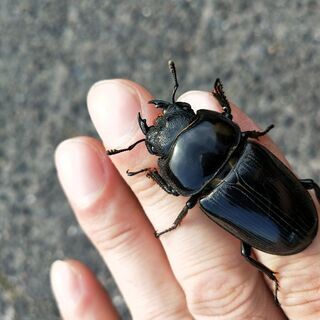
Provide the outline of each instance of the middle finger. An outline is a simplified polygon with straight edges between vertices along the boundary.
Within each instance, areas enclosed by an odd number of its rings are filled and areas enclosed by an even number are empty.
[[[208,220],[198,207],[194,207],[184,220],[182,226],[168,235],[164,235],[161,239],[173,270],[178,280],[185,291],[189,308],[195,317],[206,316],[224,316],[228,319],[233,318],[242,319],[246,317],[262,315],[268,313],[272,319],[281,319],[280,313],[273,303],[272,297],[260,274],[249,266],[240,255],[239,241]],[[156,229],[162,230],[170,226],[186,202],[186,197],[174,198],[168,195],[150,180],[143,175],[138,175],[134,177],[126,177],[125,170],[129,167],[134,171],[148,167],[154,167],[156,163],[155,157],[151,157],[142,145],[129,152],[112,157],[114,163],[137,196],[148,217]],[[116,110],[117,106],[110,104],[110,96],[105,95],[107,83],[92,88],[88,96],[88,104],[91,117],[107,148],[120,147],[114,143],[118,141],[122,148],[143,137],[137,129],[136,115],[129,114],[124,110]],[[138,103],[142,104],[142,115],[150,124],[154,117],[152,106],[143,100],[143,88],[131,82],[122,81],[122,89],[126,83],[128,89],[136,93]],[[207,93],[198,94],[198,100],[205,95],[206,107],[213,109],[219,109],[216,101]],[[116,125],[118,132],[129,128],[133,136],[125,142],[112,130]],[[119,114],[113,119],[109,118],[112,107],[114,113]],[[117,116],[120,121],[116,122]],[[107,123],[111,126],[102,125]]]

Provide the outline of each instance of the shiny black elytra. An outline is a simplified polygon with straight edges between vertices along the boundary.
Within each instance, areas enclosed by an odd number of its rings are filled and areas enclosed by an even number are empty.
[[[206,110],[199,110],[196,114],[188,103],[175,101],[175,96],[178,86],[175,64],[169,60],[169,67],[175,80],[171,103],[163,100],[153,100],[149,102],[164,111],[156,120],[153,126],[148,126],[145,120],[138,113],[138,123],[145,137],[127,148],[118,150],[108,150],[108,156],[131,150],[139,143],[144,141],[150,154],[157,156],[159,169],[145,168],[135,172],[126,171],[129,176],[144,172],[168,193],[177,196],[181,195],[190,197],[174,222],[172,226],[160,232],[155,232],[156,237],[173,230],[179,225],[189,210],[199,202],[200,207],[209,218],[236,237],[241,240],[241,254],[254,266],[275,282],[274,296],[275,302],[279,304],[277,296],[279,285],[274,272],[258,261],[251,257],[252,247],[274,255],[293,255],[305,249],[316,236],[318,225],[317,211],[308,190],[314,189],[317,198],[320,202],[320,187],[311,179],[298,179],[285,165],[263,146],[254,142],[273,128],[273,124],[263,131],[241,131],[238,125],[233,121],[230,105],[224,93],[221,81],[217,78],[212,94],[219,102],[222,108],[222,113]]]

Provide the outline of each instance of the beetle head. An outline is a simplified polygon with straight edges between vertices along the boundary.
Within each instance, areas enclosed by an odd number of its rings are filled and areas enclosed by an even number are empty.
[[[174,82],[174,86],[172,94],[172,102],[161,100],[152,100],[148,103],[154,104],[157,108],[161,108],[163,112],[155,121],[154,125],[149,127],[148,126],[145,119],[142,119],[140,113],[138,116],[138,120],[141,130],[146,135],[145,141],[147,148],[150,153],[159,157],[165,157],[169,154],[170,148],[181,131],[188,127],[195,117],[195,114],[190,105],[185,102],[175,102],[175,95],[179,85],[177,78],[176,70],[174,62],[170,60],[168,63],[169,69],[173,76]]]
[[[145,119],[142,119],[140,113],[138,116],[138,120],[141,130],[146,136],[145,142],[148,150],[151,154],[161,157],[166,157],[169,153],[170,148],[178,135],[184,129],[193,121],[195,114],[190,105],[185,102],[176,102],[172,103],[161,100],[153,100],[149,102],[155,105],[155,106],[163,109],[163,113],[157,117],[153,126],[148,127]]]

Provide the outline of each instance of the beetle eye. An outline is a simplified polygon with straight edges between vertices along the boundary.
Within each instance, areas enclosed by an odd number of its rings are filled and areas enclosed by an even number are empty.
[[[147,144],[147,148],[151,154],[155,154],[156,155],[157,154],[155,146],[148,142],[145,144]]]
[[[182,110],[187,111],[191,110],[191,108],[190,104],[189,104],[185,102],[178,102],[176,103]]]

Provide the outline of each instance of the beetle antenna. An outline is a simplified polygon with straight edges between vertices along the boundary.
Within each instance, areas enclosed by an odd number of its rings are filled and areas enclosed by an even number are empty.
[[[175,65],[173,61],[171,60],[169,60],[168,63],[169,68],[173,76],[174,80],[174,87],[172,95],[172,103],[175,103],[175,95],[177,90],[179,86],[177,78],[177,75]]]

